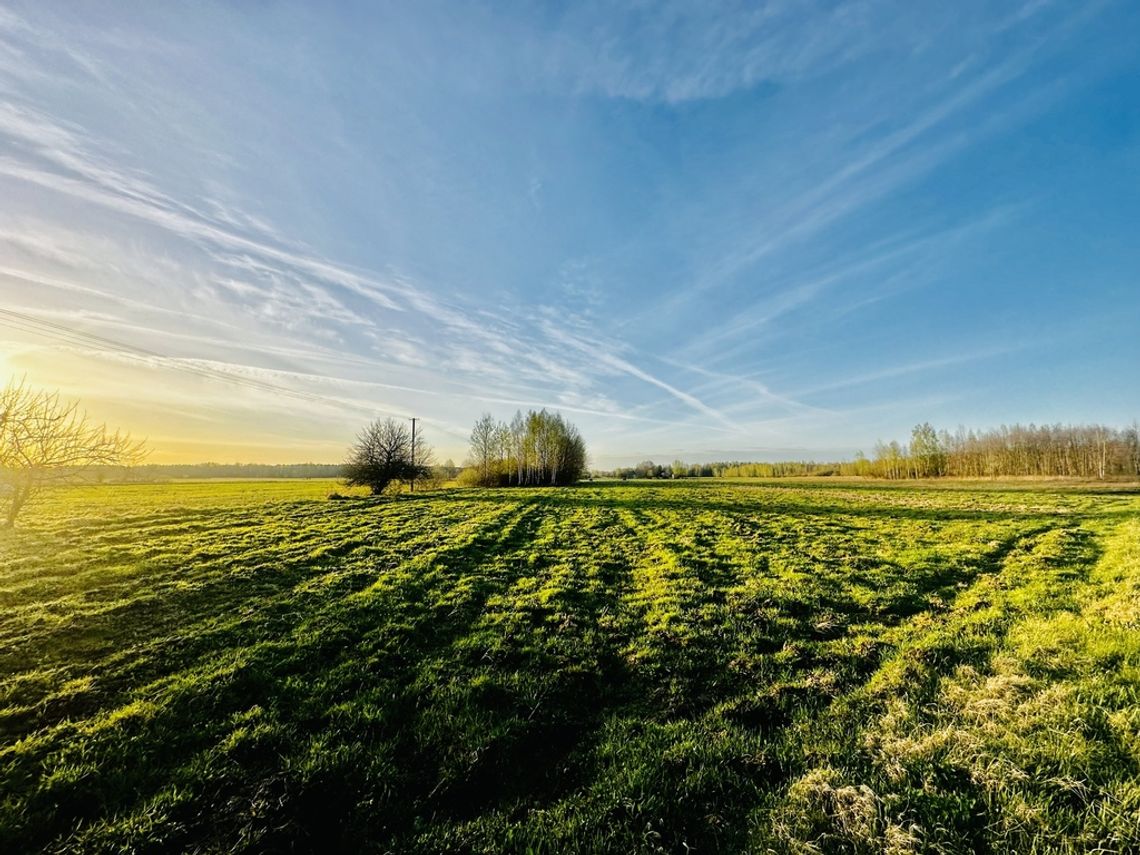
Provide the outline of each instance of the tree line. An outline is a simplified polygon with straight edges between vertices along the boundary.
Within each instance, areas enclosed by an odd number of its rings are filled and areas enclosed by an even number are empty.
[[[696,463],[690,464],[676,459],[671,465],[657,464],[647,459],[631,467],[620,467],[607,472],[598,471],[598,475],[626,480],[635,479],[651,479],[713,477],[718,474],[716,467],[724,464]]]
[[[612,470],[599,470],[593,474],[597,477],[617,478],[621,480],[642,479],[717,478],[766,478],[838,475],[846,464],[808,461],[749,462],[731,461],[721,461],[705,463],[688,463],[677,459],[670,465],[657,464],[650,460],[644,460],[631,467],[619,467]]]
[[[692,464],[676,461],[670,466],[657,465],[650,461],[600,474],[618,478],[765,477],[844,476],[881,478],[890,480],[947,477],[970,478],[1003,477],[1065,477],[1087,479],[1140,478],[1140,424],[1120,429],[1098,424],[1072,425],[1004,425],[990,430],[971,430],[961,427],[952,433],[925,423],[913,427],[909,443],[877,442],[870,458],[859,451],[852,460],[829,462],[805,461],[753,462],[732,461]]]
[[[159,481],[173,479],[322,479],[342,477],[344,464],[308,463],[277,464],[226,463],[205,462],[194,464],[147,464],[129,467],[95,467],[84,473],[90,480],[101,481],[121,480],[144,481]]]
[[[873,458],[854,460],[856,473],[894,479],[936,477],[1066,477],[1092,479],[1140,476],[1140,425],[1134,422],[1131,426],[1119,429],[1099,424],[1069,425],[1004,425],[995,429],[976,431],[960,427],[954,432],[936,431],[928,422],[914,427],[909,444],[877,443]]]
[[[461,483],[482,486],[514,486],[565,485],[575,483],[586,474],[587,460],[586,446],[577,428],[560,415],[543,410],[539,411],[517,412],[509,423],[496,421],[488,412],[475,423],[471,434],[468,467],[461,475]]]
[[[434,467],[431,449],[400,420],[376,420],[359,434],[343,466],[312,464],[277,466],[203,464],[197,466],[139,467],[146,453],[145,444],[88,419],[75,402],[65,401],[56,393],[33,389],[21,380],[12,380],[0,392],[0,527],[11,527],[23,508],[49,483],[81,479],[95,480],[146,477],[321,477],[340,473],[348,484],[366,486],[376,495],[398,484],[413,489],[418,482],[439,483],[458,474],[451,461]],[[870,458],[860,452],[853,460],[827,463],[809,461],[688,463],[678,460],[667,466],[644,460],[636,466],[603,473],[622,478],[854,476],[894,479],[950,477],[1065,477],[1089,479],[1140,478],[1140,423],[1117,429],[1102,424],[1005,426],[987,430],[938,431],[927,422],[914,427],[908,443],[878,441]],[[587,474],[587,450],[578,429],[559,414],[542,411],[518,412],[508,424],[484,414],[472,430],[468,467],[459,475],[462,484],[490,486],[564,485],[574,483]]]

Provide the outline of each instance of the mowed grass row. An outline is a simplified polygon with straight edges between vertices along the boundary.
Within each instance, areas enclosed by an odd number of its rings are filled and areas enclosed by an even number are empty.
[[[0,851],[84,851],[687,851],[1126,851],[1140,846],[1140,706],[1140,501],[1135,495],[1053,490],[948,489],[737,483],[602,485],[556,490],[459,490],[387,499],[326,500],[331,481],[88,487],[55,493],[0,544]]]

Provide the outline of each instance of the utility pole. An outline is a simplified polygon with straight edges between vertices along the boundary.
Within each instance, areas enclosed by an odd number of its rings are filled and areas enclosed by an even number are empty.
[[[416,429],[416,418],[412,416],[411,421],[412,425],[411,434],[411,465],[412,472],[410,484],[410,492],[414,493],[414,484],[416,475],[415,462],[415,455],[416,449],[415,445]]]

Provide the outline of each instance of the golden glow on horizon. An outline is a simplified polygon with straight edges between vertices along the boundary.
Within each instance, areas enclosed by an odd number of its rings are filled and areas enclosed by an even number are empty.
[[[257,463],[339,462],[359,425],[349,416],[318,412],[318,408],[280,396],[188,374],[166,367],[116,355],[15,340],[7,336],[0,343],[0,382],[24,376],[35,387],[58,391],[65,397],[78,401],[93,419],[148,441],[150,463],[244,462]]]

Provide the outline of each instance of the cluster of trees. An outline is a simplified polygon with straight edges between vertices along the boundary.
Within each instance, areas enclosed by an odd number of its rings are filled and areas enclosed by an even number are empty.
[[[1097,479],[1140,476],[1140,424],[1121,429],[1096,424],[1080,425],[1011,425],[983,431],[966,430],[960,427],[956,432],[936,431],[928,422],[913,428],[910,444],[880,443],[875,446],[873,459],[858,458],[853,464],[856,474],[889,478],[1035,476]]]
[[[587,454],[585,444],[577,428],[560,415],[543,411],[517,412],[510,423],[498,422],[489,414],[485,414],[476,422],[471,435],[468,465],[461,478],[464,483],[483,486],[563,485],[575,483],[586,474]]]
[[[627,467],[596,474],[624,479],[716,477],[721,478],[768,478],[818,476],[852,476],[891,479],[951,477],[1066,477],[1090,479],[1121,477],[1140,477],[1140,424],[1118,429],[1102,425],[1015,425],[980,431],[959,428],[956,432],[939,431],[927,422],[913,428],[909,443],[877,443],[870,459],[860,452],[850,461],[715,462],[691,465],[678,460],[668,467],[649,460]]]
[[[47,485],[53,482],[75,477],[75,473],[99,466],[125,466],[139,462],[145,455],[144,444],[119,431],[111,432],[105,425],[92,422],[79,408],[79,403],[66,401],[56,393],[33,389],[22,380],[12,380],[0,393],[0,525],[11,529],[23,508]]]

